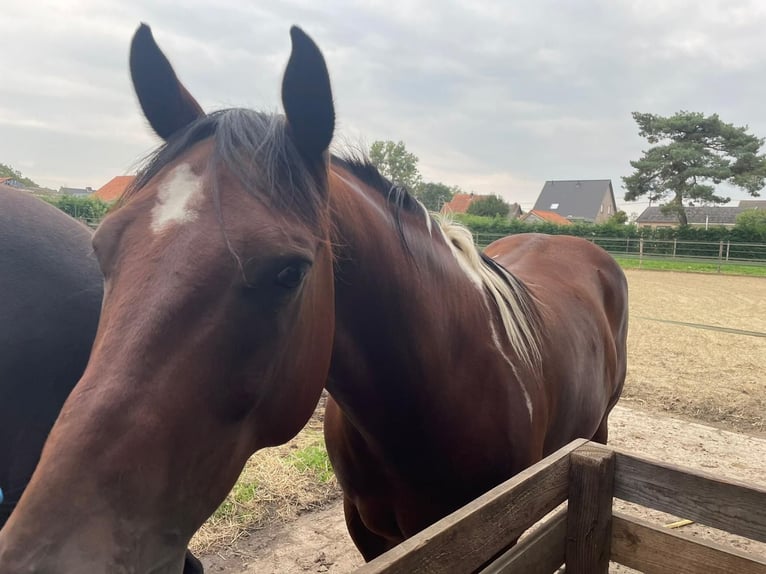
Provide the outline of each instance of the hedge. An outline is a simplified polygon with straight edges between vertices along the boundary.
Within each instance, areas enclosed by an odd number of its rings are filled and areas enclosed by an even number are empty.
[[[677,240],[708,242],[755,243],[766,243],[766,229],[747,229],[740,227],[727,228],[722,226],[704,228],[688,226],[684,227],[638,227],[633,224],[598,224],[580,223],[564,226],[547,223],[528,223],[520,221],[460,214],[454,216],[456,220],[464,224],[475,234],[485,234],[508,235],[527,232],[536,232],[554,235],[570,235],[591,238],[598,237],[621,238],[638,238],[658,240]]]

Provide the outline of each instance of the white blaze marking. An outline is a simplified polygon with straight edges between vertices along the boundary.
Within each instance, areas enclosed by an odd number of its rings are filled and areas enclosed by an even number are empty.
[[[172,224],[180,224],[192,222],[197,218],[198,213],[196,208],[202,195],[202,179],[194,173],[188,164],[181,164],[172,171],[162,182],[159,187],[156,204],[152,210],[151,230],[155,233],[159,233]]]

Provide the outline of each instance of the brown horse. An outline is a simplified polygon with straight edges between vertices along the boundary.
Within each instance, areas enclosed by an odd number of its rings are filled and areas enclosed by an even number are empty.
[[[339,168],[331,192],[343,251],[336,279],[336,338],[328,388],[331,395],[325,415],[325,437],[332,464],[343,491],[347,525],[353,540],[367,561],[372,559],[579,436],[606,442],[608,415],[621,393],[626,371],[627,290],[623,272],[608,254],[586,241],[572,237],[525,234],[498,240],[479,257],[468,233],[456,226],[429,224],[414,204],[393,215],[380,185],[366,185]],[[365,203],[378,203],[376,210],[364,209]],[[407,231],[397,239],[396,225]]]
[[[178,81],[145,25],[134,36],[130,61],[134,85],[148,121],[166,143],[143,170],[123,206],[108,216],[94,235],[93,245],[105,279],[103,306],[89,363],[54,424],[30,483],[0,534],[0,573],[181,572],[189,538],[229,492],[249,456],[259,448],[287,441],[303,427],[317,404],[328,374],[334,330],[334,300],[326,151],[333,135],[334,115],[329,79],[323,58],[313,42],[298,29],[292,29],[293,50],[284,75],[282,94],[286,118],[233,109],[206,116]]]
[[[8,519],[34,471],[46,438],[65,400],[85,370],[96,332],[103,296],[103,279],[91,245],[92,233],[90,229],[53,206],[23,191],[0,184],[0,334],[0,482],[0,530]],[[184,573],[201,572],[201,563],[187,551]]]
[[[230,489],[246,458],[257,448],[289,439],[307,419],[325,382],[332,396],[326,415],[326,444],[344,493],[349,531],[367,560],[372,558],[577,436],[606,440],[607,416],[620,394],[625,374],[626,282],[618,266],[605,252],[580,239],[531,235],[501,240],[480,255],[463,227],[435,221],[407,191],[393,186],[365,161],[326,157],[335,121],[328,77],[319,49],[298,30],[293,29],[293,50],[283,84],[284,120],[237,109],[205,115],[177,78],[145,27],[134,38],[131,61],[134,83],[147,119],[167,142],[140,176],[124,206],[103,222],[94,243],[106,279],[105,303],[91,361],[52,432],[30,486],[0,538],[0,568],[63,572],[108,570],[178,572],[187,540]]]

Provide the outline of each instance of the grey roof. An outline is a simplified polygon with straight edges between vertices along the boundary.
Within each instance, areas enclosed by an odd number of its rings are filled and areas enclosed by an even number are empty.
[[[685,206],[685,210],[689,224],[706,224],[706,218],[709,225],[735,224],[737,215],[748,209],[744,207],[728,206]],[[666,215],[662,213],[660,206],[651,206],[646,208],[637,219],[637,223],[677,223],[678,219],[676,215],[672,213]]]
[[[533,209],[553,212],[568,218],[594,220],[599,213],[600,207],[606,193],[610,194],[614,204],[614,195],[611,180],[604,180],[564,180],[546,181]],[[552,207],[557,203],[558,207]]]
[[[766,209],[766,200],[739,200],[739,207],[747,208],[752,209]]]

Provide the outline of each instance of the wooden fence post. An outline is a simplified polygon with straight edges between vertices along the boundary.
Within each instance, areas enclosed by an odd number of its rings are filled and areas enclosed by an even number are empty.
[[[613,452],[603,447],[587,444],[570,454],[569,494],[567,523],[566,568],[567,574],[608,574],[611,549],[612,505],[614,482],[615,456]]]
[[[721,271],[721,267],[723,255],[723,243],[722,239],[719,243],[719,247],[718,262],[717,272],[720,273]]]

